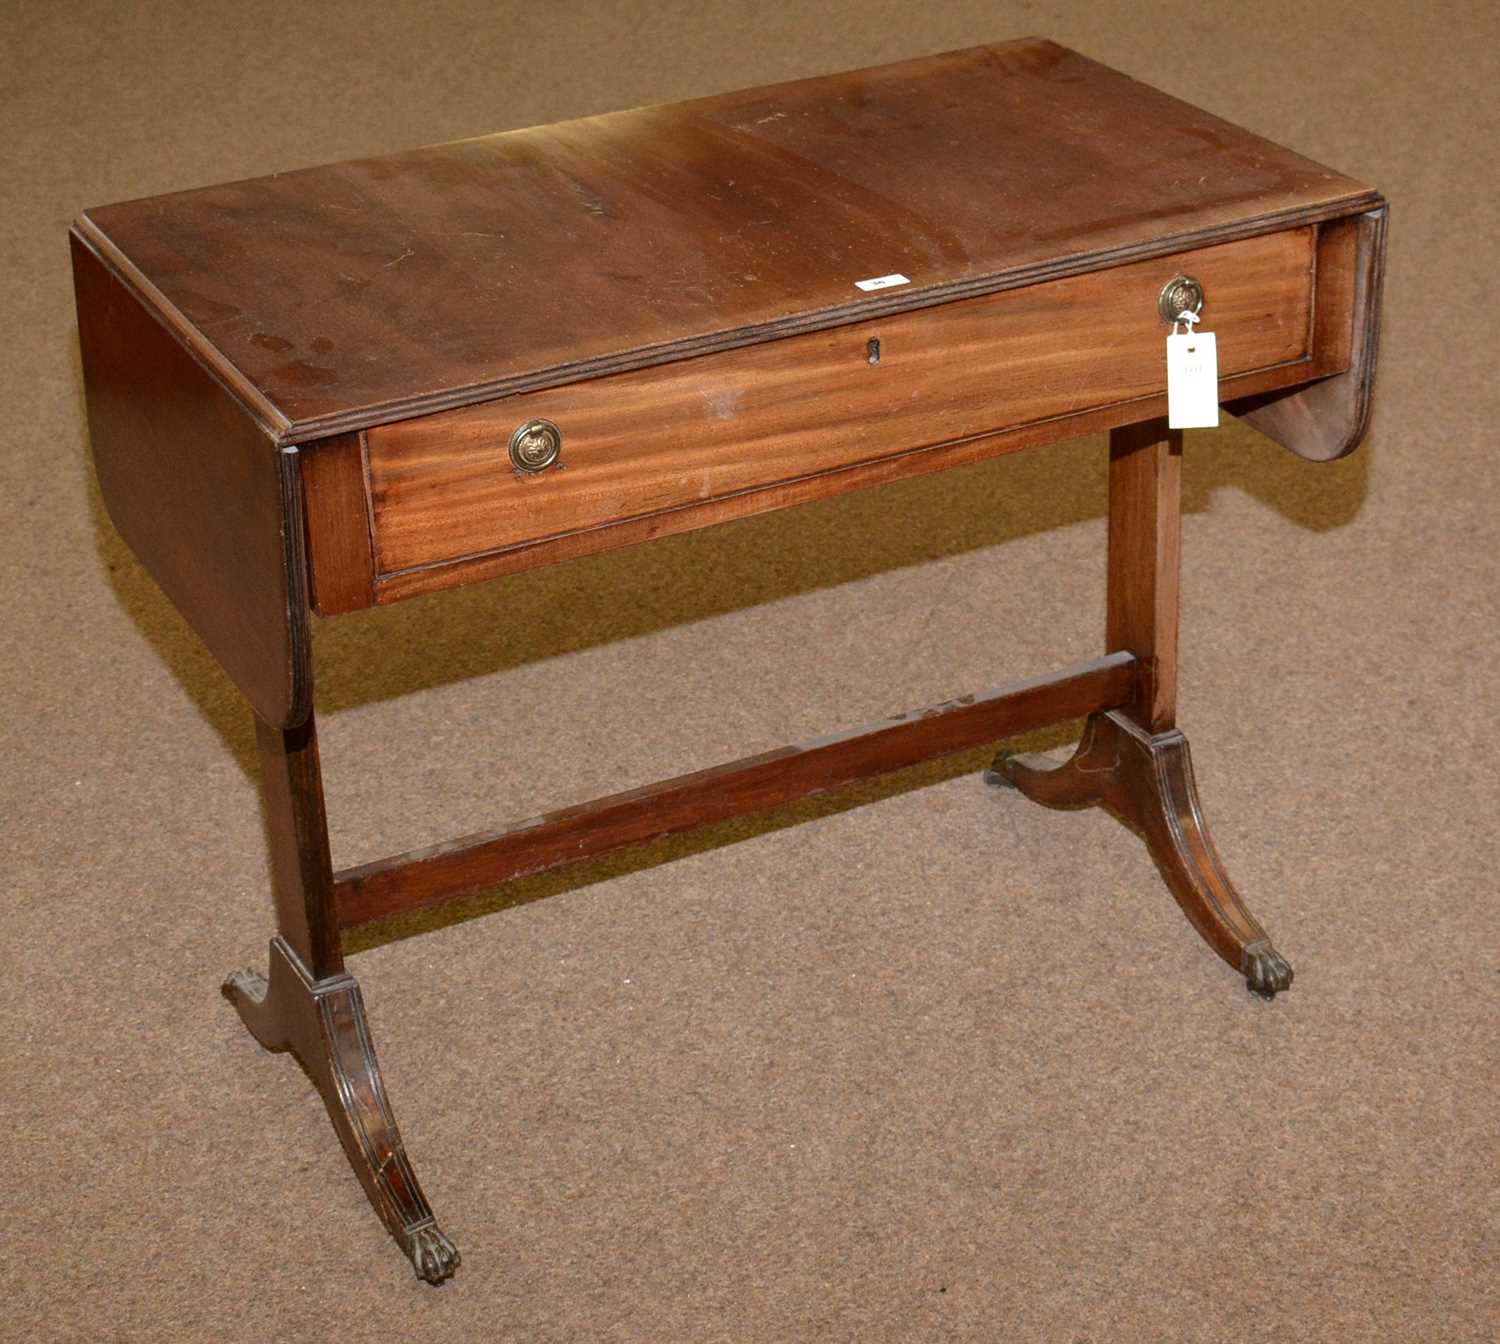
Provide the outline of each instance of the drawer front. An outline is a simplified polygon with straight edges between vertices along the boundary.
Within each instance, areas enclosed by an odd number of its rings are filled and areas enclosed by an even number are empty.
[[[1207,295],[1204,325],[1217,333],[1221,376],[1246,373],[1309,358],[1315,235],[1309,228],[1253,238],[767,343],[534,392],[367,431],[367,461],[376,570],[382,575],[489,552],[793,480],[934,444],[1010,429],[1158,394],[1164,389],[1166,326],[1156,310],[1159,290],[1178,271],[1200,278]],[[541,417],[562,431],[561,465],[533,475],[516,473],[508,447],[515,427]]]

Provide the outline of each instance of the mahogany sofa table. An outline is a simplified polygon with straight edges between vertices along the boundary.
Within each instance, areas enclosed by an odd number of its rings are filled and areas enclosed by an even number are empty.
[[[257,1040],[295,1053],[316,1083],[369,1200],[423,1278],[438,1283],[459,1264],[419,1188],[387,1101],[342,935],[374,919],[1084,715],[1083,742],[1066,765],[1002,754],[986,777],[1051,806],[1103,801],[1141,833],[1182,909],[1212,949],[1267,997],[1290,985],[1292,972],[1235,893],[1203,825],[1185,738],[1175,725],[1181,436],[1164,421],[1167,319],[1197,309],[1218,338],[1220,402],[1301,456],[1327,461],[1353,449],[1367,422],[1375,358],[1386,205],[1377,192],[1047,41],[1026,40],[668,106],[629,111],[86,211],[71,234],[92,446],[104,500],[121,534],[244,694],[257,719],[277,921],[268,978],[240,971],[224,987]],[[344,871],[332,870],[312,706],[310,611],[326,617],[1105,429],[1111,434],[1105,654],[1064,671]]]

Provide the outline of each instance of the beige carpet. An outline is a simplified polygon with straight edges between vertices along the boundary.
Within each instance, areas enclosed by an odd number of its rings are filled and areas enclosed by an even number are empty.
[[[1500,574],[1499,260],[1500,10],[1474,3],[1139,3],[471,4],[10,3],[1,19],[5,293],[3,499],[5,933],[0,1007],[4,1340],[1087,1341],[1492,1341],[1497,1335],[1500,929],[1495,880]],[[290,1060],[257,1050],[216,988],[229,968],[263,961],[270,918],[247,713],[103,519],[86,456],[64,228],[82,206],[444,139],[936,51],[1039,31],[1378,185],[1393,201],[1387,315],[1376,429],[1362,454],[1329,468],[1302,463],[1237,424],[1189,436],[1182,708],[1211,822],[1235,879],[1298,971],[1293,992],[1264,1004],[1197,941],[1135,839],[1103,813],[1054,814],[980,786],[981,755],[542,881],[356,957],[392,1097],[419,1174],[466,1263],[442,1290],[419,1285],[367,1208],[312,1091]],[[318,683],[336,861],[345,864],[1047,669],[1097,650],[1102,627],[1103,443],[1095,438],[321,627]]]

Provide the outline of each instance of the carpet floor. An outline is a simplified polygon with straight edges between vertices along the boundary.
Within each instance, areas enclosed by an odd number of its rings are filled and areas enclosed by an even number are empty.
[[[4,738],[0,780],[6,870],[0,1011],[1,1340],[1034,1341],[1493,1341],[1500,1332],[1500,921],[1495,868],[1500,789],[1500,624],[1500,321],[1500,9],[1493,4],[1171,0],[1073,6],[1024,0],[593,3],[6,3],[0,16],[7,347],[0,361]],[[440,918],[376,930],[353,958],[409,1153],[465,1264],[441,1290],[418,1283],[366,1206],[313,1091],[289,1058],[259,1051],[217,991],[227,970],[264,961],[271,921],[250,719],[228,682],[121,543],[101,509],[88,457],[64,231],[87,205],[1042,32],[1383,189],[1393,203],[1386,314],[1374,432],[1359,454],[1330,467],[1305,464],[1238,423],[1188,435],[1181,711],[1217,844],[1246,899],[1297,969],[1295,989],[1265,1004],[1198,942],[1135,837],[1101,810],[1056,814],[980,785],[983,752],[514,887]],[[1098,436],[318,626],[318,698],[336,864],[349,864],[1056,667],[1101,648],[1105,451]]]

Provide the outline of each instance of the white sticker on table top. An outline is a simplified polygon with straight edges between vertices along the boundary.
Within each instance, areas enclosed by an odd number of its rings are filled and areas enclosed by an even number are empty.
[[[910,283],[909,278],[899,273],[893,273],[887,275],[855,281],[856,287],[864,291],[874,291]]]

